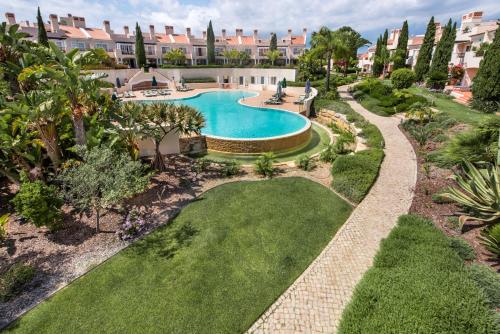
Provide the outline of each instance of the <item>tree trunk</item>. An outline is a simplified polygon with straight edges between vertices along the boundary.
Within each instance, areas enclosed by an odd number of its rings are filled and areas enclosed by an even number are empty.
[[[78,105],[77,105],[73,107],[72,114],[72,119],[74,127],[75,135],[75,141],[77,145],[87,146],[86,145],[86,136],[84,123],[83,118],[83,110],[82,106]]]
[[[52,162],[54,169],[57,169],[61,162],[61,157],[60,150],[58,144],[57,137],[58,139],[56,127],[54,123],[49,123],[44,125],[39,126],[39,130],[41,135],[41,138],[44,143],[47,154]]]
[[[327,59],[327,67],[326,84],[325,91],[328,92],[330,87],[329,88],[330,83],[330,79],[331,63],[331,55],[329,52]]]
[[[98,208],[96,208],[96,233],[99,234],[100,232],[100,209]]]
[[[155,154],[154,158],[152,162],[152,167],[157,170],[157,171],[162,172],[166,171],[167,168],[166,167],[165,162],[162,155],[160,151],[160,145],[161,141],[156,141],[155,139]]]

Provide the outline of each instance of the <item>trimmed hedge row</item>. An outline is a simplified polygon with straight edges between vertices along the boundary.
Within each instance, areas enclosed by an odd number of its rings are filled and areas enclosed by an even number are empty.
[[[394,333],[446,333],[461,334],[482,333],[486,334],[495,333],[494,312],[490,310],[484,293],[476,284],[461,259],[450,246],[450,240],[427,219],[411,215],[406,215],[399,218],[398,225],[381,244],[381,248],[374,261],[374,265],[364,276],[355,289],[353,297],[344,312],[339,329],[340,334],[361,333],[365,334]]]

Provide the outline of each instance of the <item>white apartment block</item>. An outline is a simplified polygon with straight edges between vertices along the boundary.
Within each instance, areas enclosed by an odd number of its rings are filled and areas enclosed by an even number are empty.
[[[123,33],[116,33],[111,27],[110,21],[104,21],[102,28],[86,27],[85,17],[79,17],[68,14],[63,18],[51,13],[45,26],[49,40],[53,42],[66,52],[72,49],[87,50],[94,48],[102,48],[120,64],[125,64],[132,68],[136,67],[137,62],[135,58],[135,31],[131,32],[128,26],[123,26]],[[202,65],[207,63],[207,44],[206,31],[200,38],[193,35],[190,28],[186,28],[185,33],[176,33],[173,26],[166,25],[162,32],[155,31],[155,25],[150,25],[148,31],[143,33],[146,55],[149,65],[155,67],[165,63],[164,54],[173,49],[180,49],[185,54],[188,65]],[[258,30],[254,30],[252,35],[244,35],[243,29],[236,29],[235,35],[228,35],[225,29],[221,29],[221,35],[215,37],[216,62],[220,64],[227,62],[223,55],[223,51],[234,49],[247,52],[251,61],[258,64],[267,60],[266,54],[269,49],[270,37],[262,38],[258,35]],[[290,28],[286,36],[278,37],[277,44],[280,55],[279,64],[290,64],[295,63],[299,56],[303,54],[307,43],[307,29],[304,28],[301,35],[293,35]],[[5,13],[8,25],[19,24],[20,30],[29,34],[29,39],[36,41],[37,35],[37,24],[26,21],[17,23],[14,13]]]
[[[491,43],[494,37],[497,26],[497,21],[483,21],[483,12],[478,11],[469,13],[462,16],[460,27],[457,30],[450,66],[463,65],[465,72],[461,85],[467,87],[471,85],[472,81],[478,70],[482,55],[477,53],[482,43]],[[416,64],[419,51],[424,39],[424,35],[416,35],[409,37],[407,48],[407,56],[406,63],[413,68]],[[362,72],[370,73],[372,70],[375,47],[373,44],[365,53],[358,55],[358,65],[362,70]],[[392,54],[396,48],[400,33],[400,29],[393,29],[388,37],[387,47]],[[443,31],[443,27],[440,23],[436,23],[435,45],[440,39]]]

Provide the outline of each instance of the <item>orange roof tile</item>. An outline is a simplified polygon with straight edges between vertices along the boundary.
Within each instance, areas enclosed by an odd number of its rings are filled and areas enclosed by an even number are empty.
[[[254,42],[253,36],[242,36],[241,39],[242,44],[245,45],[252,45],[256,44]]]
[[[415,37],[411,37],[408,42],[408,45],[422,45],[424,37],[422,36],[413,36]]]
[[[305,44],[304,36],[292,36],[291,39],[291,44],[303,44],[301,45]]]
[[[229,45],[239,45],[239,41],[237,36],[229,36],[231,37],[226,37],[226,40]]]
[[[85,30],[92,38],[100,40],[111,40],[111,38],[109,34],[105,31],[101,29],[93,28],[85,28]]]
[[[184,44],[188,44],[188,39],[186,35],[181,35],[174,34],[170,35],[173,37],[175,43]]]
[[[86,39],[88,38],[79,28],[71,27],[73,26],[61,25],[58,27],[65,33],[67,37],[72,38]]]

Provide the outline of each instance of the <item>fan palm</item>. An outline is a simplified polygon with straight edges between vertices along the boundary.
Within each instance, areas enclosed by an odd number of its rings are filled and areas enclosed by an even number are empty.
[[[344,48],[338,35],[336,32],[330,30],[328,27],[325,26],[320,29],[318,33],[313,34],[311,41],[312,51],[316,55],[326,60],[327,64],[327,72],[325,82],[325,90],[329,91],[330,82],[331,64],[335,52],[339,49]]]

